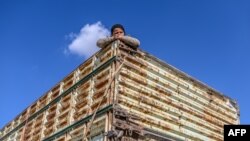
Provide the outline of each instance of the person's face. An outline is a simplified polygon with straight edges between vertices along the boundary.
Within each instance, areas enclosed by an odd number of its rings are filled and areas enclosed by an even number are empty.
[[[124,35],[124,33],[122,29],[120,28],[115,28],[112,34],[112,36],[117,37],[125,36]]]

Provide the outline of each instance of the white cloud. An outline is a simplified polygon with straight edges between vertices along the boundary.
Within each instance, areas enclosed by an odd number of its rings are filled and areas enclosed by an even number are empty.
[[[71,43],[68,46],[66,50],[64,50],[65,55],[66,54],[70,54],[69,53],[78,55],[87,58],[94,54],[95,52],[99,50],[99,49],[96,45],[96,41],[101,38],[108,36],[110,34],[108,29],[104,27],[100,21],[96,22],[98,23],[90,24],[88,24],[84,25],[79,34],[71,33],[67,36],[71,39],[73,39]]]

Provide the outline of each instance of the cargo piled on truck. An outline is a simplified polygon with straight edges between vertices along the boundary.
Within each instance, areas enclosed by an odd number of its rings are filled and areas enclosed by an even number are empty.
[[[226,124],[239,124],[239,109],[235,101],[192,77],[140,49],[134,50],[121,42],[115,41],[95,54],[83,63],[26,109],[12,121],[2,128],[0,135],[0,141],[49,141],[53,140],[58,141],[75,141],[86,140],[99,141],[104,140],[141,141],[145,140],[156,141],[212,140],[217,141],[223,140],[223,126]]]

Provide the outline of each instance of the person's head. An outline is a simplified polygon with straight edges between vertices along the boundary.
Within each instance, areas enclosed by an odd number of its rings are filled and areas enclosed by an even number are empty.
[[[120,36],[124,36],[125,35],[125,31],[124,27],[120,24],[116,24],[112,26],[111,31],[111,36],[117,36],[115,37]]]

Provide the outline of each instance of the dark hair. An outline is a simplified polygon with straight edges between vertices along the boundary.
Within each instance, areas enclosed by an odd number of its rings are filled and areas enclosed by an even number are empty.
[[[123,26],[124,25],[118,24],[114,24],[111,29],[111,35],[112,35],[115,28],[119,28],[123,30],[123,31],[125,35],[125,30]]]

